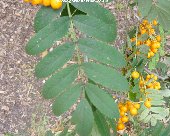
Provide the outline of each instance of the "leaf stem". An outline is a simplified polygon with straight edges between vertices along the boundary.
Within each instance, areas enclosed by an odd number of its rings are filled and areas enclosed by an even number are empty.
[[[71,21],[70,28],[70,35],[72,40],[75,44],[75,48],[77,59],[77,60],[79,67],[79,75],[82,79],[82,70],[80,66],[81,64],[81,59],[79,49],[77,42],[78,41],[76,35],[74,27],[74,25],[72,17],[74,13],[72,15],[70,8],[69,2],[67,2],[67,9],[69,17]],[[81,95],[82,98],[85,98],[85,92],[83,88],[83,91]]]
[[[67,2],[67,9],[69,17],[70,18],[72,18],[71,10],[70,9],[69,2]]]
[[[75,44],[76,45],[75,48],[77,56],[79,66],[81,64],[80,53],[79,55],[79,50],[78,46],[76,42],[77,42],[76,34],[74,30],[74,26],[72,18],[72,16],[70,8],[69,2],[67,2],[67,9],[69,17],[70,19],[71,17],[71,23],[70,28],[71,34],[70,32],[71,38]]]

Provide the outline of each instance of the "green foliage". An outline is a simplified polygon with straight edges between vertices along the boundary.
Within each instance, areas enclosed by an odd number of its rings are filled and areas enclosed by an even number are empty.
[[[169,136],[170,134],[170,125],[166,126],[164,126],[161,122],[157,122],[156,126],[149,128],[145,129],[140,136]]]
[[[142,16],[146,17],[148,15],[150,10],[152,6],[152,0],[138,0],[139,10],[139,11],[142,15]]]
[[[107,122],[106,121],[105,117],[97,110],[94,112],[94,116],[95,118],[94,119],[97,127],[100,135],[103,136],[105,135],[108,136],[110,135],[110,129]]]
[[[139,92],[138,80],[132,80],[130,76],[132,70],[137,70],[142,73],[147,60],[145,53],[150,49],[145,46],[145,48],[139,47],[141,54],[140,58],[129,59],[127,63],[124,57],[128,58],[128,56],[134,54],[127,54],[123,51],[125,55],[121,54],[111,43],[115,41],[117,34],[116,23],[115,18],[110,11],[104,8],[99,4],[95,2],[92,3],[88,2],[75,2],[70,3],[64,3],[60,10],[55,11],[47,7],[42,7],[38,12],[36,16],[34,25],[36,33],[34,37],[31,38],[26,47],[26,52],[31,55],[37,55],[50,48],[55,46],[55,43],[65,37],[67,37],[68,42],[64,41],[64,43],[56,47],[36,65],[35,74],[38,78],[46,78],[46,81],[43,87],[42,92],[43,97],[47,99],[55,99],[52,108],[55,115],[59,116],[66,112],[74,105],[78,105],[72,115],[71,123],[76,125],[75,131],[72,133],[68,133],[68,127],[60,135],[75,135],[75,133],[81,136],[109,136],[111,127],[116,132],[116,126],[115,121],[119,116],[119,111],[116,103],[110,94],[129,94],[128,99],[135,101],[139,96],[138,92]],[[152,127],[156,125],[158,121],[166,119],[169,114],[169,110],[165,105],[164,97],[170,96],[169,91],[164,91],[146,90],[150,91],[149,98],[153,99],[152,103],[153,107],[147,109],[142,106],[141,111],[140,120],[146,123],[151,123]],[[137,0],[139,8],[142,16],[151,19],[157,18],[161,26],[166,30],[170,29],[170,12],[168,4],[170,5],[169,0],[159,0],[155,3],[150,0]],[[157,67],[163,69],[157,61],[160,57],[157,53],[149,64],[149,69],[154,69]],[[132,30],[134,31],[128,39],[128,47],[133,48],[133,46],[130,42],[130,38],[137,34],[136,30]],[[80,37],[76,36],[77,31],[84,33]],[[140,37],[142,39],[146,39],[149,37],[145,35]],[[162,134],[170,133],[166,130]],[[75,64],[69,64],[70,60]],[[128,64],[131,64],[130,68]]]
[[[56,97],[56,100],[53,105],[53,111],[55,115],[59,116],[68,110],[77,100],[80,97],[81,91],[82,90],[80,85],[75,85],[77,86],[74,86],[70,88],[65,89],[65,91],[60,95]]]
[[[145,17],[147,16],[148,20],[152,20],[156,18],[158,19],[158,21],[163,28],[168,31],[170,28],[170,7],[169,9],[170,1],[168,0],[158,0],[153,2],[152,0],[138,0],[139,10],[144,18]]]
[[[113,68],[121,68],[127,65],[122,54],[117,51],[114,47],[104,42],[113,42],[116,37],[116,24],[114,16],[107,10],[98,4],[96,3],[72,3],[73,6],[67,5],[68,14],[65,14],[66,10],[63,10],[66,4],[64,3],[63,7],[55,13],[55,11],[45,7],[41,8],[37,14],[35,20],[35,29],[37,33],[35,35],[28,43],[26,47],[27,54],[36,55],[55,45],[55,42],[61,39],[66,35],[71,37],[72,42],[67,42],[57,47],[38,63],[35,70],[35,75],[40,78],[49,77],[46,82],[42,90],[42,95],[47,99],[55,98],[55,101],[52,107],[54,114],[58,116],[65,112],[80,98],[80,102],[77,107],[72,116],[72,122],[76,124],[76,132],[81,136],[85,135],[86,136],[90,134],[95,123],[102,136],[106,132],[109,136],[109,129],[105,120],[104,116],[108,116],[110,118],[118,118],[118,111],[117,106],[111,96],[102,89],[101,89],[95,84],[84,83],[76,79],[83,74],[90,80],[100,84],[114,91],[128,91],[129,88],[127,80],[116,70]],[[74,34],[74,27],[88,36],[93,36],[90,38],[84,39],[75,39]],[[93,59],[97,63],[85,62],[81,61],[79,51],[83,54],[83,58]],[[77,64],[65,66],[67,68],[61,68],[66,65],[69,60],[78,61]],[[70,12],[75,12],[76,9],[82,12],[77,13],[72,17]],[[92,111],[92,107],[97,109],[102,113]],[[101,129],[100,122],[104,123]],[[60,17],[60,13],[64,15],[64,17]],[[96,38],[101,41],[99,41],[91,38]],[[87,97],[84,93],[84,90],[87,94]],[[83,15],[79,15],[79,13],[83,13]],[[110,64],[110,67],[106,65]],[[94,7],[96,11],[94,12]],[[75,59],[77,55],[77,60]],[[99,62],[103,64],[98,64]]]
[[[36,76],[40,78],[46,77],[52,74],[57,70],[60,68],[71,59],[74,53],[75,48],[73,43],[66,43],[58,47],[51,52],[42,60],[37,64],[35,71]]]
[[[166,119],[169,115],[169,108],[166,108],[165,105],[164,97],[169,97],[170,95],[170,94],[169,90],[163,90],[159,91],[151,89],[147,89],[149,90],[145,90],[150,94],[148,94],[148,98],[151,98],[152,101],[151,102],[152,107],[150,109],[146,109],[143,104],[143,107],[141,109],[142,112],[140,116],[140,120],[144,122],[144,123],[148,123],[151,122],[151,125],[154,126],[155,126],[158,121],[166,120]]]
[[[118,72],[112,68],[105,66],[101,64],[91,63],[84,63],[83,66],[83,68],[85,72],[89,78],[90,79],[95,82],[115,91],[120,91],[124,92],[128,91],[129,87],[128,82],[123,75]]]
[[[102,113],[106,116],[110,117],[111,118],[117,118],[119,117],[118,112],[117,104],[114,101],[111,96],[106,93],[101,89],[95,86],[96,85],[89,84],[87,85],[85,90],[86,90],[87,95],[94,106]]]
[[[107,44],[100,41],[98,41],[88,38],[84,39],[80,39],[78,42],[79,46],[81,52],[88,57],[88,58],[93,59],[102,63],[109,64],[114,67],[116,67],[120,68],[126,66],[126,62],[123,56],[120,52],[117,51],[117,49]],[[107,51],[107,55],[106,53]]]
[[[35,55],[40,53],[53,46],[54,43],[58,40],[59,40],[67,34],[69,29],[70,21],[68,17],[63,17],[56,19],[50,23],[40,31],[38,33],[37,32],[33,38],[31,38],[27,44],[26,48],[26,52],[31,55]]]
[[[88,35],[96,38],[103,41],[108,42],[112,42],[115,38],[116,35],[115,34],[116,32],[111,30],[117,30],[113,27],[115,27],[115,23],[113,24],[107,24],[101,20],[97,18],[90,16],[82,15],[78,15],[80,16],[76,16],[73,18],[75,26],[82,32]]]
[[[93,3],[83,2],[83,3],[76,2],[71,4],[76,7],[76,8],[88,14],[86,15],[76,16],[72,19],[76,20],[74,21],[75,25],[78,29],[84,33],[85,33],[90,36],[94,37],[100,40],[107,42],[111,42],[115,40],[116,36],[116,24],[114,16],[107,10],[102,7],[98,4],[94,2]],[[95,8],[95,13],[94,11]]]
[[[75,112],[73,113],[72,118],[72,122],[76,124],[76,129],[77,133],[81,136],[88,136],[91,132],[94,120],[93,112],[92,111],[91,107],[86,99],[82,99],[77,108]]]
[[[53,98],[61,93],[61,92],[72,84],[77,76],[78,72],[78,67],[77,65],[73,65],[71,66],[66,68],[58,72],[48,79],[45,84],[42,91],[42,96],[43,94],[44,98],[48,98],[47,99]]]
[[[34,28],[36,32],[40,31],[42,29],[54,20],[58,18],[60,15],[60,14],[65,7],[66,7],[66,3],[64,3],[61,9],[60,9],[56,11],[54,10],[50,7],[46,7],[42,6],[40,10],[37,12],[34,22]]]

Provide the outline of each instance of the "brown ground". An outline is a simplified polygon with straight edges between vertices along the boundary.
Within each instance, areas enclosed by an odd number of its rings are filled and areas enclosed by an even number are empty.
[[[38,57],[28,56],[25,52],[24,47],[30,37],[34,34],[33,27],[33,20],[37,11],[38,11],[39,7],[34,7],[28,4],[22,2],[22,0],[1,0],[0,3],[0,136],[6,133],[10,133],[23,136],[35,136],[33,135],[43,136],[44,134],[45,126],[52,127],[47,124],[56,124],[55,119],[50,112],[51,110],[49,102],[45,100],[41,97],[40,92],[42,84],[42,80],[39,80],[34,77],[34,67],[37,61]],[[123,43],[123,36],[124,30],[131,25],[124,21],[126,11],[122,8],[126,1],[124,0],[122,4],[116,6],[119,13],[117,17],[118,22],[119,26],[119,35],[117,41],[116,40],[117,45]],[[112,3],[106,6],[115,14],[115,7]],[[133,18],[127,16],[131,22],[133,22]],[[50,121],[54,121],[53,123],[49,122]]]
[[[25,53],[24,48],[26,43],[30,37],[34,34],[33,27],[33,20],[36,13],[39,7],[34,7],[27,4],[23,4],[22,1],[14,0],[1,0],[0,3],[0,88],[0,130],[0,134],[10,132],[8,133],[13,133],[23,135],[27,135],[27,130],[31,125],[32,114],[37,112],[37,107],[41,105],[41,109],[43,109],[45,102],[41,97],[39,92],[42,81],[35,78],[33,74],[34,72],[34,66],[36,62],[36,57],[29,56]],[[49,108],[46,106],[46,110]]]

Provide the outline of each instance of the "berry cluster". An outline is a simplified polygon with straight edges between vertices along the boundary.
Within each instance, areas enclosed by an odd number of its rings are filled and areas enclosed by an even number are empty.
[[[147,92],[144,91],[147,89],[151,89],[160,90],[161,86],[159,82],[156,80],[158,79],[157,76],[153,75],[155,74],[149,74],[151,75],[148,74],[145,79],[145,81],[143,77],[140,77],[139,86],[141,93],[145,93],[146,97],[146,99],[144,103],[144,105],[148,108],[152,107],[151,106],[151,99],[147,97]]]
[[[161,87],[160,83],[158,82],[157,81],[158,78],[156,78],[158,77],[153,74],[149,75],[150,74],[147,75],[145,81],[143,77],[140,77],[140,79],[139,83],[140,89],[146,89],[144,88],[149,89],[147,88],[152,89],[159,90]]]
[[[140,77],[139,83],[140,92],[145,94],[146,98],[145,103],[144,101],[144,105],[148,108],[152,107],[151,106],[151,99],[147,97],[147,94],[146,89],[151,89],[160,90],[161,86],[159,82],[157,81],[158,79],[158,77],[153,74],[148,74],[145,79],[141,76],[140,75],[138,72],[137,71],[133,71],[131,75],[132,78],[135,79],[139,78],[139,75]]]
[[[60,9],[62,6],[62,0],[24,0],[24,2],[29,2],[33,5],[37,5],[50,6],[54,9]]]
[[[139,27],[139,31],[137,39],[136,37],[131,38],[131,42],[136,42],[136,46],[145,45],[147,45],[149,47],[149,51],[147,55],[147,58],[150,58],[154,56],[156,52],[157,54],[158,50],[159,49],[161,44],[160,45],[161,41],[161,36],[156,33],[156,29],[155,28],[158,24],[159,23],[155,20],[154,19],[151,23],[147,20],[143,20]],[[145,35],[143,34],[148,35],[148,37],[146,40],[142,40],[139,38],[143,35]]]
[[[124,103],[120,103],[122,102],[118,103],[118,104],[120,115],[120,117],[117,125],[117,129],[118,131],[120,130],[124,130],[125,128],[125,123],[129,121],[128,115],[136,116],[138,113],[138,109],[140,109],[140,103],[130,102],[132,101],[127,101]]]

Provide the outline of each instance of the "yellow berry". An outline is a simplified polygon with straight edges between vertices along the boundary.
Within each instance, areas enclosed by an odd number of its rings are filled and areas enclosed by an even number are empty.
[[[154,80],[157,80],[159,78],[156,76],[154,76]]]
[[[155,49],[156,47],[157,49],[157,43],[153,43],[152,45],[151,43],[151,48]]]
[[[155,75],[153,74],[152,74],[150,75],[152,79]]]
[[[24,2],[30,2],[30,0],[24,0]]]
[[[62,0],[51,0],[51,7],[54,9],[60,9],[62,6]]]
[[[149,31],[149,35],[155,34],[155,30],[154,29],[150,29]]]
[[[156,90],[159,90],[161,88],[158,86],[154,86],[155,91]]]
[[[140,80],[139,82],[139,86],[142,87],[144,86],[144,81]]]
[[[150,24],[149,24],[145,27],[148,29],[152,29],[152,25]]]
[[[151,57],[153,57],[155,54],[151,51],[149,52]]]
[[[144,103],[144,105],[148,108],[152,107],[151,106],[151,102],[148,100],[147,99]]]
[[[121,121],[125,123],[129,121],[127,120],[129,120],[127,116],[123,116],[122,118],[121,116]]]
[[[31,1],[32,5],[42,4],[42,0],[33,0]]]
[[[134,36],[132,39],[131,37],[131,42],[135,42],[136,40],[136,38]]]
[[[121,108],[120,106],[120,110],[125,112],[129,111],[128,110],[126,106],[122,106]]]
[[[155,48],[151,48],[151,50],[154,54],[155,53],[159,50]]]
[[[125,129],[125,125],[122,123],[118,123],[117,128],[117,130],[121,130]]]
[[[136,109],[140,109],[140,104],[139,103],[135,103],[134,106]]]
[[[151,77],[152,76],[148,75],[147,74],[146,79],[150,79]]]
[[[156,48],[160,48],[160,42],[156,42],[155,45],[156,43]]]
[[[146,42],[146,45],[151,46],[151,40],[149,38]]]
[[[139,78],[139,74],[140,75],[137,71],[133,71],[131,75],[133,79],[134,78],[135,79]]]
[[[157,19],[153,20],[153,22],[152,22],[155,27],[158,23],[156,20]]]
[[[130,110],[130,114],[134,116],[138,114],[138,112],[136,108],[134,107],[133,106]]]
[[[124,111],[120,111],[120,116],[124,116],[125,114],[125,112]]]
[[[50,0],[43,0],[43,5],[46,6],[50,6],[51,4]]]
[[[148,20],[144,19],[146,20],[143,20],[142,24],[145,25],[149,23]]]
[[[123,106],[123,103],[119,102],[121,103],[118,103],[118,106],[119,108]]]
[[[151,57],[150,52],[149,52],[147,56],[147,58],[150,58]]]
[[[142,29],[141,31],[140,29],[141,34],[144,34],[148,31],[146,29]]]
[[[156,39],[159,43],[161,40],[161,36],[159,34],[157,37],[156,35]]]
[[[137,46],[141,45],[143,43],[141,41],[137,41]]]

